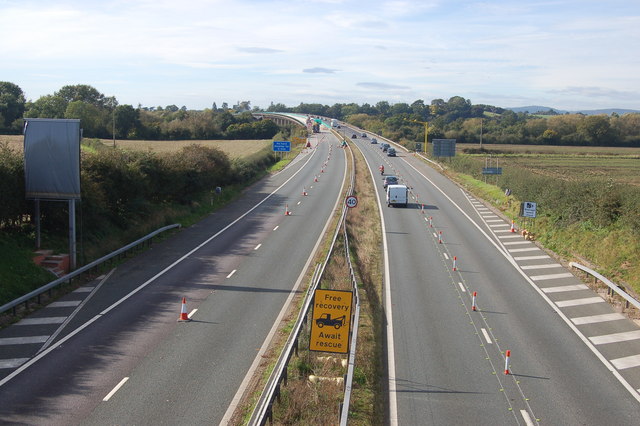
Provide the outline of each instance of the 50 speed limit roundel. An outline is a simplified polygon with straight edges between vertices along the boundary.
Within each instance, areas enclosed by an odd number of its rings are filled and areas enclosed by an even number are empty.
[[[349,208],[353,208],[357,206],[358,202],[358,200],[356,196],[348,196],[345,201],[347,207]]]

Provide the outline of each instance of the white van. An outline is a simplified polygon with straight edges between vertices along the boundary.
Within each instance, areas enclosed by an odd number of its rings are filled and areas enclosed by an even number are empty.
[[[387,194],[386,198],[388,206],[392,206],[401,205],[407,208],[408,202],[408,189],[406,185],[387,185]]]

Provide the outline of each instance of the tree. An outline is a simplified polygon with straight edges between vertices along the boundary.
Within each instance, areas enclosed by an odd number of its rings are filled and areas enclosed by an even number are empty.
[[[592,145],[602,146],[605,145],[609,145],[613,136],[608,116],[604,115],[593,115],[585,118],[582,122],[579,128],[580,132],[584,134],[587,140]]]
[[[79,101],[85,102],[99,108],[104,108],[106,100],[104,95],[92,86],[80,84],[78,85],[67,85],[63,87],[57,92],[54,93],[55,96],[60,96],[68,103]]]
[[[7,129],[11,128],[15,120],[22,118],[25,110],[25,98],[22,89],[14,83],[6,82],[0,82],[0,127]]]
[[[47,95],[41,97],[33,103],[28,104],[28,108],[23,116],[31,118],[64,118],[65,110],[66,112],[67,103],[61,96]]]
[[[139,118],[139,110],[135,109],[130,105],[121,105],[115,108],[115,119],[116,135],[121,138],[126,138],[139,127],[140,123]]]
[[[102,121],[102,113],[95,105],[81,101],[74,101],[69,103],[65,112],[65,118],[72,119],[80,119],[84,136],[95,137],[106,136],[104,128],[101,125]]]

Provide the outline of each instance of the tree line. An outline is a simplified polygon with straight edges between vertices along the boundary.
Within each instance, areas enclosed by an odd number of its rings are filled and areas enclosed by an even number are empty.
[[[556,145],[622,146],[640,147],[640,113],[602,115],[560,114],[550,111],[540,114],[523,113],[485,104],[474,104],[460,96],[454,96],[447,100],[435,99],[428,103],[420,99],[410,103],[390,103],[384,100],[374,104],[338,103],[331,106],[313,103],[302,103],[292,108],[280,103],[271,103],[266,111],[310,114],[340,119],[407,145],[424,140],[425,126],[419,122],[428,122],[428,139],[441,138],[455,139],[460,143],[478,143]],[[42,118],[81,118],[85,136],[104,138],[116,137],[120,139],[176,140],[195,139],[270,139],[278,132],[278,127],[269,121],[255,121],[249,111],[262,111],[259,107],[252,107],[249,101],[239,102],[231,108],[225,103],[219,108],[213,103],[211,108],[192,110],[174,105],[151,107],[119,105],[115,97],[108,97],[89,85],[68,85],[51,95],[43,96],[34,101],[26,101],[20,86],[7,82],[0,82],[0,132],[20,134],[23,117]]]
[[[34,101],[26,101],[22,89],[14,83],[0,81],[0,132],[18,134],[22,132],[23,118],[55,118],[80,119],[84,137],[103,138],[163,140],[218,139],[271,139],[279,132],[279,127],[269,120],[255,120],[247,110],[248,102],[241,103],[235,111],[227,107],[226,102],[221,108],[217,108],[214,103],[212,108],[199,111],[173,105],[153,107],[134,107],[126,104],[120,105],[115,97],[108,97],[90,85],[66,85],[51,95],[42,96]]]

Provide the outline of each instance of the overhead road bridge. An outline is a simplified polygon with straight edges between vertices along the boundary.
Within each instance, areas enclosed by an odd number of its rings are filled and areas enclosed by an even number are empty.
[[[280,126],[285,125],[289,125],[294,124],[303,126],[307,126],[307,119],[310,117],[304,114],[281,113],[263,112],[258,113],[252,113],[253,116],[258,119],[268,119],[273,121]]]

